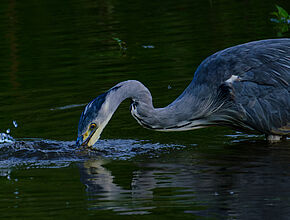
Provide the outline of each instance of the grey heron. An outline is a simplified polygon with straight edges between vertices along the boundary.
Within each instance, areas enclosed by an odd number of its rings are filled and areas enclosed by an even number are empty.
[[[162,108],[154,108],[150,92],[140,81],[130,80],[121,82],[93,100],[87,105],[82,113],[79,121],[77,145],[84,146],[92,146],[99,138],[101,133],[122,101],[128,98],[132,100],[130,111],[139,124],[146,128],[161,131],[181,131],[190,130],[212,126],[225,126],[242,131],[256,131],[266,135],[267,140],[279,140],[290,135],[290,38],[270,39],[251,42],[235,46],[219,51],[205,59],[198,67],[191,82],[179,97],[166,107]]]

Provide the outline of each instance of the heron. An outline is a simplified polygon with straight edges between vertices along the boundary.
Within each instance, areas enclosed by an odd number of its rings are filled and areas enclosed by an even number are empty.
[[[79,121],[77,142],[78,146],[90,147],[95,144],[103,130],[122,101],[126,99],[131,99],[130,112],[140,125],[146,128],[158,131],[183,131],[215,126],[223,126],[244,132],[257,132],[265,135],[268,141],[277,141],[290,137],[290,38],[283,38],[254,41],[238,45],[219,51],[208,57],[199,65],[195,72],[193,79],[183,92],[168,106],[161,108],[154,108],[150,90],[137,80],[122,81],[87,104],[82,113]]]

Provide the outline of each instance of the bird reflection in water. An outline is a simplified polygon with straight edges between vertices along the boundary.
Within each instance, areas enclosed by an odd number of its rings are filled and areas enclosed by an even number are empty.
[[[82,183],[86,186],[86,190],[88,194],[88,199],[95,202],[90,203],[90,209],[111,209],[117,212],[121,212],[124,214],[150,214],[149,210],[155,208],[150,206],[144,207],[144,201],[153,199],[153,194],[152,190],[156,185],[156,181],[153,177],[152,173],[142,173],[142,175],[139,171],[133,173],[133,178],[130,185],[130,189],[126,189],[119,185],[114,182],[115,178],[112,174],[112,172],[105,167],[108,161],[100,159],[93,159],[86,161],[80,169]]]
[[[85,162],[80,166],[81,182],[87,187],[88,209],[111,210],[117,214],[127,215],[157,213],[166,207],[167,212],[177,212],[205,215],[212,213],[224,219],[230,214],[241,219],[246,219],[250,216],[260,217],[264,215],[272,219],[278,216],[284,215],[290,211],[289,205],[290,193],[289,186],[290,176],[286,173],[290,173],[289,164],[289,146],[285,143],[265,146],[265,141],[251,143],[247,142],[228,147],[212,149],[208,152],[204,150],[195,150],[189,158],[187,151],[183,151],[174,157],[172,155],[157,161],[153,159],[141,162],[96,159],[92,159]],[[269,210],[264,207],[271,207]]]

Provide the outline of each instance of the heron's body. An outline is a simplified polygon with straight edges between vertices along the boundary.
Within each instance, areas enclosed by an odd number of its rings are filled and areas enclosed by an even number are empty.
[[[88,104],[80,119],[78,133],[82,138],[82,142],[91,145],[98,139],[99,135],[121,102],[127,98],[132,99],[131,112],[134,118],[143,126],[147,128],[162,131],[170,131],[189,130],[211,126],[225,126],[244,131],[257,131],[265,134],[270,138],[279,138],[283,136],[290,136],[290,39],[275,39],[252,42],[236,46],[217,52],[203,61],[196,71],[193,80],[180,96],[169,105],[163,108],[153,108],[151,93],[144,85],[137,81],[131,80],[120,83]],[[93,122],[97,128],[91,135],[90,139],[85,142],[83,136]]]

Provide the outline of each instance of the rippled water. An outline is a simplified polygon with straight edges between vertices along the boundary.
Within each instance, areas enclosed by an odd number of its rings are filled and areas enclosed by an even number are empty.
[[[233,219],[258,219],[262,217],[270,219],[288,219],[290,195],[289,185],[290,177],[289,159],[290,155],[288,142],[272,145],[264,141],[255,140],[219,145],[184,146],[164,145],[147,141],[121,140],[102,140],[95,146],[97,150],[88,152],[76,150],[73,142],[67,142],[43,140],[25,140],[1,145],[1,161],[0,165],[1,175],[1,210],[7,210],[0,215],[4,218],[37,218],[45,215],[48,218],[55,216],[62,217],[74,213],[74,217],[93,216],[105,219],[116,218],[121,215],[138,216],[142,218],[162,217],[171,216],[186,218]]]
[[[55,168],[68,166],[73,162],[79,161],[82,162],[90,158],[99,157],[116,160],[128,160],[140,155],[145,155],[150,158],[158,155],[158,153],[163,153],[175,149],[181,149],[185,146],[181,146],[166,144],[151,143],[148,141],[139,141],[130,139],[126,140],[119,139],[115,140],[101,140],[96,144],[94,146],[94,150],[86,150],[77,148],[74,141],[59,141],[35,139],[36,140],[26,140],[20,141],[10,140],[0,146],[0,169],[14,168],[21,166],[28,168],[33,168],[48,167]]]
[[[290,208],[290,160],[289,141],[273,144],[267,143],[262,135],[242,133],[223,128],[210,128],[193,131],[168,133],[156,132],[141,128],[128,112],[129,102],[122,103],[92,151],[78,150],[75,145],[78,121],[85,104],[120,81],[135,79],[144,83],[151,90],[155,107],[165,106],[175,99],[189,84],[199,63],[212,53],[230,46],[254,40],[277,37],[269,15],[277,3],[290,12],[289,0],[271,1],[206,1],[202,0],[158,1],[47,0],[41,1],[29,1],[8,0],[0,2],[0,204],[0,219],[125,219],[129,218],[152,219],[289,219]]]

